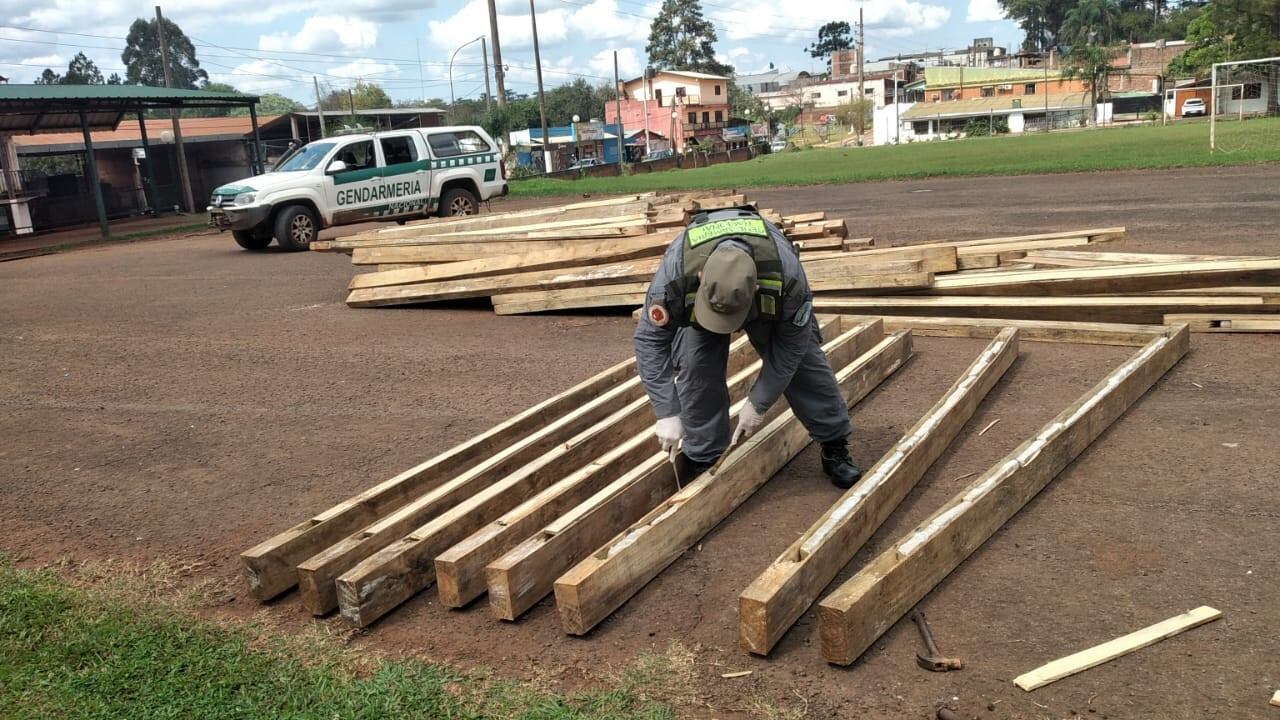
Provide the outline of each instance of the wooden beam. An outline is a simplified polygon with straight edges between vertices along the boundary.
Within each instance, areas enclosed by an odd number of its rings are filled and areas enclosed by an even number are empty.
[[[509,315],[559,310],[613,307],[639,307],[645,302],[648,283],[623,283],[625,284],[496,295],[490,298],[496,315]]]
[[[816,268],[805,267],[805,274],[812,292],[816,292],[929,288],[935,275],[920,270],[921,264],[918,260],[874,264],[850,263],[846,266],[824,264]]]
[[[979,477],[937,511],[820,602],[818,612],[822,655],[828,662],[849,665],[1052,480],[1187,353],[1190,335],[1186,326],[1177,326],[1147,344],[1021,445]]]
[[[242,553],[240,557],[251,595],[260,600],[267,600],[294,586],[298,580],[295,565],[438,485],[477,461],[519,441],[560,417],[577,409],[584,403],[635,377],[635,360],[628,359],[540,403],[485,432],[284,531]]]
[[[435,579],[440,600],[447,607],[462,607],[486,592],[485,567],[508,550],[535,533],[565,511],[586,500],[601,488],[659,451],[659,446],[650,424],[629,438],[613,438],[616,446],[503,514],[435,557]],[[761,362],[757,360],[728,378],[726,384],[732,403],[744,397],[761,369]],[[838,319],[829,316],[820,321],[827,327],[840,324]]]
[[[1238,314],[1170,314],[1163,316],[1166,324],[1186,323],[1192,332],[1203,333],[1273,333],[1280,332],[1280,315]]]
[[[675,236],[672,231],[623,240],[584,241],[580,244],[569,248],[515,253],[460,262],[444,263],[386,272],[364,273],[353,277],[348,289],[390,286],[487,276],[558,268],[591,266],[662,255]]]
[[[1050,249],[1030,250],[1023,259],[1037,265],[1056,267],[1094,267],[1106,265],[1155,263],[1235,259],[1245,259],[1241,257],[1230,256],[1165,253],[1145,253],[1075,250]]]
[[[1238,284],[1273,284],[1280,281],[1280,258],[1258,258],[1244,260],[1159,263],[1090,268],[1064,268],[936,278],[929,292],[935,294],[960,295],[1015,295],[1030,296],[1121,293]]]
[[[579,268],[567,268],[447,281],[419,283],[380,288],[364,288],[350,291],[346,303],[352,307],[378,307],[488,296],[504,293],[645,281],[651,279],[661,259],[653,258]]]
[[[834,251],[805,253],[801,256],[807,272],[810,268],[819,268],[829,262],[837,266],[845,266],[850,263],[859,262],[870,264],[919,261],[923,272],[938,273],[954,272],[958,269],[956,249],[952,247],[903,246],[905,247],[883,248],[854,251]]]
[[[405,507],[395,516],[362,531],[344,546],[337,546],[299,566],[299,578],[305,605],[323,613],[339,606],[343,619],[363,628],[434,582],[433,558],[497,517],[616,446],[617,439],[638,433],[653,420],[643,393],[609,415],[570,437],[559,436],[554,444],[541,448],[541,453],[524,463],[507,463],[500,471],[481,465],[464,474],[436,494]],[[729,366],[734,374],[750,366],[753,354],[745,337],[737,339],[730,346]]]
[[[353,265],[371,265],[417,263],[449,263],[505,256],[515,254],[561,250],[571,250],[585,243],[612,243],[629,242],[629,238],[608,239],[569,239],[549,240],[493,241],[481,243],[455,243],[451,244],[356,248],[351,251]]]
[[[1124,239],[1124,233],[1116,234],[1088,235],[1047,239],[997,242],[989,244],[969,245],[957,248],[959,269],[992,268],[1024,258],[1028,252],[1068,247],[1090,246],[1106,242],[1116,242]]]
[[[551,457],[562,458],[567,444],[604,424],[616,422],[620,413],[629,412],[646,398],[640,379],[633,376],[591,397],[583,398],[578,406],[557,418],[547,419],[544,425],[504,446],[493,446],[486,455],[473,457],[471,463],[455,468],[451,475],[441,478],[428,489],[406,500],[391,511],[380,514],[297,562],[296,573],[303,605],[310,612],[321,616],[338,607],[336,578],[439,514],[445,512],[513,473]],[[731,352],[731,361],[745,363],[749,355],[745,349],[745,341],[739,341]]]
[[[982,296],[906,296],[842,297],[824,294],[814,297],[814,311],[871,315],[917,315],[933,317],[969,317],[1032,320],[1075,321],[1084,318],[1097,322],[1113,322],[1147,324],[1161,324],[1165,314],[1212,311],[1228,313],[1245,312],[1280,312],[1280,305],[1268,305],[1259,297],[1176,296],[1167,295],[1040,297]]]
[[[758,433],[731,450],[716,475],[707,473],[689,484],[559,578],[554,586],[563,629],[570,634],[582,635],[604,619],[742,503],[809,443],[809,435],[789,408],[768,422]],[[910,333],[900,333],[886,339],[867,353],[849,363],[845,358],[832,358],[845,402],[854,403],[905,362],[910,352]]]
[[[1167,329],[1164,325],[1157,325],[971,318],[881,316],[887,331],[910,329],[915,336],[960,337],[979,339],[992,339],[1006,327],[1018,328],[1020,341],[1027,341],[1126,346],[1143,346],[1153,338],[1164,334]],[[874,316],[854,316],[847,316],[852,319],[869,319]]]
[[[739,596],[739,645],[746,651],[766,656],[787,631],[896,508],[957,435],[1018,355],[1018,329],[1009,328],[1002,330],[933,407],[849,490],[774,562]]]
[[[1207,623],[1222,618],[1222,612],[1209,606],[1201,606],[1194,609],[1137,631],[1051,662],[1015,678],[1014,683],[1023,690],[1029,692],[1069,676],[1097,666]]]
[[[450,227],[411,225],[386,227],[375,231],[339,238],[330,242],[333,248],[349,247],[411,245],[457,242],[482,242],[487,239],[495,239],[527,237],[531,233],[553,231],[557,234],[567,232],[571,235],[589,233],[591,229],[602,229],[641,226],[647,224],[648,218],[646,212],[637,208],[635,213],[610,217],[602,217],[591,215],[563,220],[540,221],[495,227]]]

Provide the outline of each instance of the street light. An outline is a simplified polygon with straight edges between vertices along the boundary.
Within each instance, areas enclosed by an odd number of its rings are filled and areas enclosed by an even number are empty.
[[[451,106],[456,104],[452,75],[452,67],[454,59],[459,51],[469,45],[486,39],[486,36],[482,35],[475,38],[463,44],[454,50],[450,58],[448,71],[449,77],[451,100]]]
[[[580,165],[582,161],[580,139],[578,133],[578,124],[580,121],[580,117],[577,113],[572,116],[572,127],[571,127],[573,139],[575,146],[575,162]]]

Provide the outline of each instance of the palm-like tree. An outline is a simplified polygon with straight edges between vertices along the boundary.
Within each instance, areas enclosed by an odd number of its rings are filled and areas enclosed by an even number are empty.
[[[1113,30],[1120,15],[1120,9],[1114,0],[1080,0],[1076,6],[1065,15],[1062,35],[1067,42],[1073,45],[1079,44],[1106,43],[1111,42]]]

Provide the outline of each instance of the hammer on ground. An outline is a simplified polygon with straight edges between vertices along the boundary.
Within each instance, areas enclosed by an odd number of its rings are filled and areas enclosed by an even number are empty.
[[[923,613],[917,609],[912,611],[911,619],[918,627],[927,649],[927,655],[916,653],[917,663],[921,668],[935,672],[944,672],[963,669],[963,662],[956,658],[944,657],[940,654]]]

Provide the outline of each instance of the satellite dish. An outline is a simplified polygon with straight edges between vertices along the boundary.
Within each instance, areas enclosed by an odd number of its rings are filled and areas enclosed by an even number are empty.
[[[174,140],[174,133],[170,130],[165,130],[160,133],[160,139],[165,143],[172,143]]]

